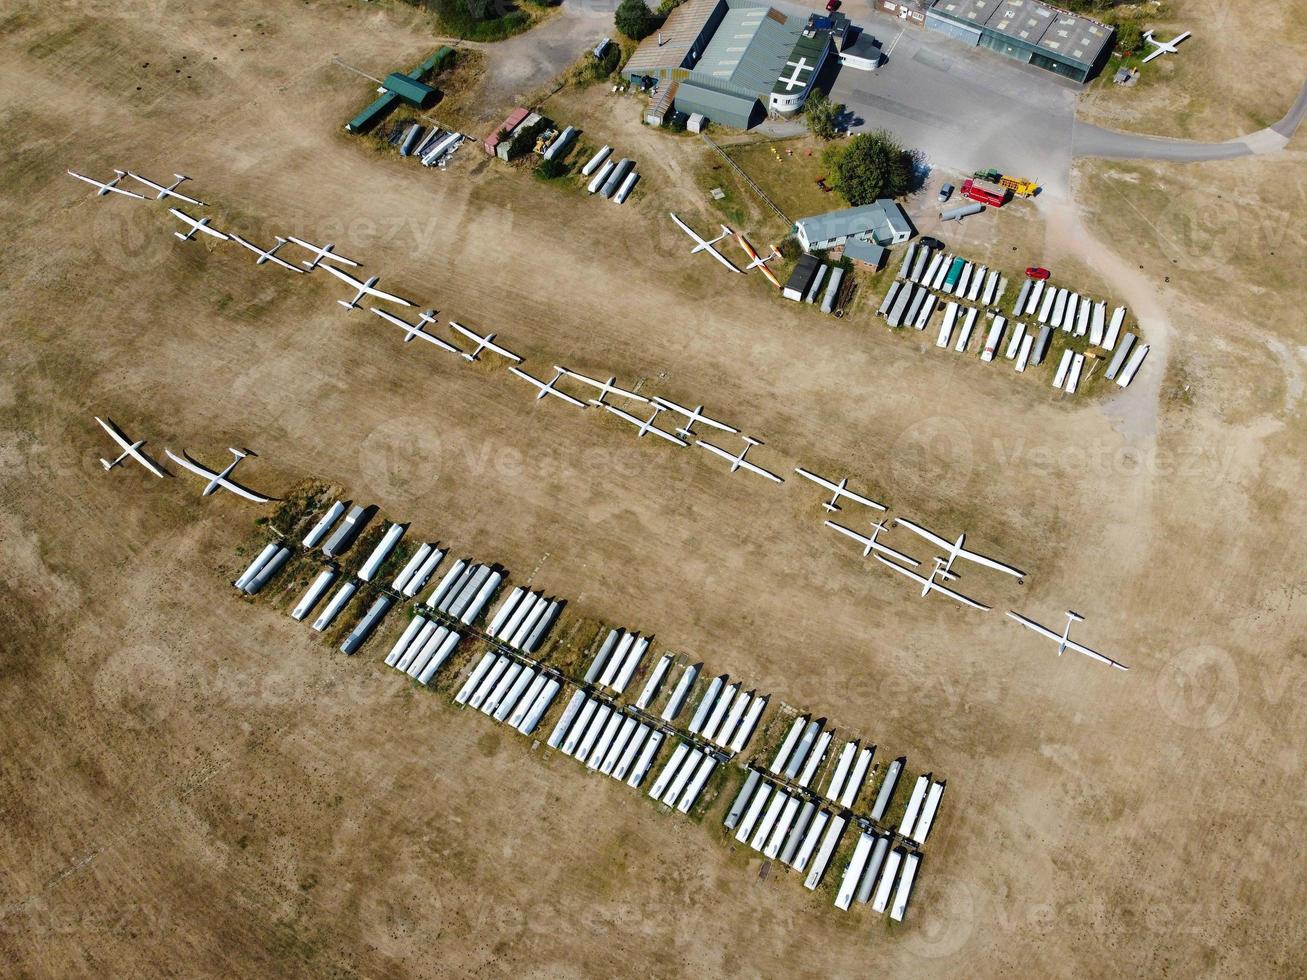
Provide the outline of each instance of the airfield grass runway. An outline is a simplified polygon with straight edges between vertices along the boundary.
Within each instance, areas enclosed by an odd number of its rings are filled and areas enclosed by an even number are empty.
[[[1305,827],[1302,497],[1301,355],[1267,359],[1254,324],[1198,308],[1154,326],[1189,385],[1141,380],[1122,398],[1059,401],[1044,387],[891,337],[868,315],[822,319],[687,251],[666,210],[710,220],[675,177],[685,159],[657,163],[632,111],[622,133],[650,164],[640,195],[623,208],[552,189],[481,159],[472,145],[442,174],[379,155],[340,130],[371,90],[330,58],[380,72],[418,60],[429,48],[390,7],[230,4],[217,11],[150,1],[11,7],[0,32],[5,113],[0,429],[1,770],[0,953],[15,975],[757,976],[1269,975],[1303,970],[1305,884],[1295,855]],[[92,416],[110,416],[132,436],[218,464],[231,444],[257,451],[237,471],[244,484],[278,495],[319,480],[432,538],[570,600],[567,614],[641,630],[708,666],[795,706],[949,781],[905,923],[832,909],[831,898],[723,838],[720,800],[693,821],[403,681],[380,662],[399,620],[349,659],[267,599],[240,601],[228,583],[260,540],[255,507],[223,493],[201,501],[199,480],[99,468],[109,449]],[[467,365],[338,305],[339,283],[263,265],[224,243],[177,242],[164,205],[94,197],[63,170],[107,176],[116,165],[154,176],[185,171],[217,223],[267,245],[276,233],[332,241],[398,292],[498,337],[546,375],[555,362],[708,408],[767,442],[750,456],[771,469],[845,474],[902,513],[1028,570],[1026,583],[967,569],[959,586],[996,607],[989,616],[929,601],[822,528],[817,489],[729,474],[710,454],[635,438],[615,420],[543,402],[496,364]],[[1126,675],[1065,655],[1002,618],[1008,607],[1056,625],[1067,607],[1087,615],[1081,638],[1131,665]],[[1160,276],[1121,278],[1124,302],[1153,310]],[[1071,254],[1074,224],[1050,227],[1046,264]]]

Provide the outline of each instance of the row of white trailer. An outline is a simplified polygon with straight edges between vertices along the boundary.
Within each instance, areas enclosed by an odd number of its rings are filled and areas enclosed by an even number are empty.
[[[1026,279],[1013,305],[1014,316],[1034,317],[1040,324],[1088,338],[1090,343],[1110,352],[1115,348],[1127,314],[1125,306],[1116,307],[1109,320],[1106,301],[1094,302],[1091,298],[1061,287],[1056,287],[1044,280]]]
[[[404,131],[399,143],[399,152],[402,157],[412,156],[416,158],[426,167],[436,166],[443,169],[453,154],[467,138],[459,132],[435,127],[427,128],[418,123],[413,123]]]
[[[699,748],[686,741],[679,740],[659,775],[655,779],[649,791],[650,797],[683,813],[688,813],[698,800],[708,780],[719,763],[714,753]]]
[[[639,179],[639,173],[635,169],[635,162],[629,158],[622,158],[616,161],[611,159],[612,147],[605,143],[581,168],[582,176],[591,177],[586,190],[591,194],[597,194],[617,204],[623,204]]]
[[[871,903],[873,912],[884,914],[888,906],[891,919],[902,922],[921,860],[921,853],[900,848],[891,849],[892,837],[863,830],[846,866],[834,903],[837,908],[847,911],[855,899],[861,904]]]
[[[290,548],[271,541],[256,555],[254,559],[233,583],[235,588],[250,595],[257,595],[276,572],[282,568],[291,556]]]
[[[896,279],[922,286],[973,303],[979,302],[983,307],[990,307],[998,304],[1007,288],[1007,280],[1000,272],[918,242],[909,245]],[[958,267],[959,273],[955,281],[949,282],[954,265]]]
[[[401,671],[425,686],[429,684],[439,670],[453,654],[461,638],[459,634],[443,624],[418,613],[410,621],[408,625],[385,658],[386,665]]]
[[[590,769],[624,782],[634,788],[639,787],[651,767],[664,738],[663,733],[624,709],[577,688],[572,695],[547,740],[547,745],[577,759]]]
[[[713,678],[687,726],[690,732],[734,755],[744,750],[757,725],[768,700],[767,696],[759,694],[756,690],[746,691],[740,681],[728,686],[729,676],[724,675]]]
[[[612,628],[583,676],[586,683],[606,687],[619,694],[625,692],[651,642],[651,638],[619,628]]]
[[[514,656],[491,651],[484,654],[454,698],[455,703],[477,709],[499,722],[504,722],[522,734],[529,736],[535,731],[562,686],[561,680],[552,673],[536,664],[523,663]]]
[[[491,618],[486,630],[491,637],[508,646],[529,654],[537,651],[561,612],[563,600],[553,597],[547,597],[540,591],[532,592],[524,586],[517,586],[506,598]]]

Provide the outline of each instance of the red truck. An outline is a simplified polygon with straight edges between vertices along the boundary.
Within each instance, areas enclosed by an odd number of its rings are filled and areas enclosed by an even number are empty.
[[[961,194],[965,197],[976,202],[996,207],[1001,207],[1010,199],[1011,191],[1007,188],[986,180],[970,178],[961,183]]]

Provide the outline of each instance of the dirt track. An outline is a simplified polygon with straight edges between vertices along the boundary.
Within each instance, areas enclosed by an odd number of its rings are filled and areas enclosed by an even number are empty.
[[[599,975],[637,968],[654,975],[1264,974],[1302,970],[1304,887],[1292,855],[1304,828],[1300,556],[1301,357],[1268,358],[1256,324],[1230,323],[1172,297],[1171,366],[1147,428],[1116,432],[1121,405],[1058,403],[1034,387],[899,343],[867,318],[821,319],[687,258],[666,210],[697,211],[672,177],[686,160],[651,163],[638,203],[620,209],[546,188],[474,156],[438,175],[378,157],[339,131],[367,93],[329,58],[366,66],[426,52],[385,9],[245,6],[205,15],[151,4],[19,9],[5,23],[0,80],[8,93],[2,298],[9,313],[0,379],[0,605],[7,623],[0,691],[5,718],[0,946],[16,973]],[[950,781],[907,922],[894,930],[866,911],[847,915],[720,839],[718,809],[694,823],[402,683],[381,664],[381,638],[349,660],[266,602],[241,603],[226,583],[255,536],[252,507],[220,495],[200,502],[197,481],[100,470],[105,446],[90,416],[108,414],[138,438],[215,461],[229,444],[259,451],[240,471],[248,484],[275,490],[320,478],[440,539],[572,600],[571,613],[631,627],[818,716]],[[247,252],[173,240],[165,208],[91,198],[62,172],[128,166],[150,174],[189,172],[216,220],[267,242],[274,233],[334,240],[397,290],[498,335],[539,369],[556,362],[711,406],[766,442],[757,459],[774,469],[846,470],[904,512],[1029,568],[1027,585],[967,574],[985,599],[1054,621],[1068,605],[1088,615],[1093,641],[1132,664],[1124,677],[1052,652],[1003,621],[920,601],[821,529],[817,494],[729,475],[709,457],[634,440],[615,422],[540,403],[506,373],[411,348],[369,317],[341,312],[333,284],[251,264]],[[1045,260],[1069,256],[1059,225],[1052,225]],[[621,139],[649,140],[632,117]]]

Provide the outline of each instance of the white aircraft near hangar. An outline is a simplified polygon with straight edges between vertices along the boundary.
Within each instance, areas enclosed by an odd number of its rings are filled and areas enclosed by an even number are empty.
[[[841,509],[838,502],[842,498],[847,498],[870,508],[884,512],[887,508],[884,505],[847,489],[848,478],[842,478],[839,482],[835,483],[801,467],[796,467],[795,472],[807,479],[831,491],[833,495],[829,501],[823,502],[822,507],[832,513]]]
[[[563,369],[567,376],[581,383],[594,388],[600,392],[596,398],[590,398],[590,404],[600,407],[608,407],[604,400],[607,395],[614,394],[643,403],[647,404],[650,400],[634,392],[616,385],[616,376],[611,376],[606,382],[598,380],[568,369]]]
[[[699,422],[725,432],[738,435],[738,429],[705,415],[703,411],[704,406],[700,405],[692,409],[679,405],[665,398],[654,396],[653,404],[663,409],[672,411],[682,416],[687,420],[685,424],[676,430],[677,434],[687,438],[693,435],[692,429],[695,424]]]
[[[882,544],[877,540],[879,533],[888,529],[886,521],[882,520],[872,525],[872,532],[870,536],[865,536],[847,527],[827,519],[824,524],[841,534],[854,540],[863,545],[863,558],[868,557],[874,551],[888,555],[914,567],[918,566],[919,562],[910,556]]]
[[[584,410],[587,406],[584,402],[554,387],[559,380],[567,375],[566,369],[555,366],[556,375],[547,382],[541,381],[514,366],[509,366],[510,372],[535,386],[538,390],[536,400],[542,399],[547,395],[551,395]]]
[[[923,598],[932,592],[937,592],[967,606],[983,611],[988,611],[991,607],[982,604],[944,586],[935,581],[936,576],[940,574],[944,563],[942,559],[936,557],[934,571],[927,577],[886,559],[877,553],[873,557],[878,561],[905,576],[915,581],[923,586],[921,594]]]
[[[109,420],[101,419],[98,415],[95,419],[103,429],[124,451],[112,461],[101,457],[100,461],[106,471],[111,470],[129,458],[134,459],[156,477],[162,478],[166,475],[158,465],[140,450],[146,440],[131,441]]]
[[[425,311],[419,314],[419,323],[411,324],[399,317],[376,307],[369,307],[371,312],[390,323],[403,329],[407,334],[404,339],[404,343],[409,343],[417,337],[451,353],[464,354],[459,348],[425,331],[423,327],[430,323],[438,322],[433,310]]]
[[[476,344],[476,348],[470,352],[461,352],[463,357],[469,361],[476,361],[483,350],[490,350],[515,363],[521,363],[523,358],[507,349],[494,343],[496,335],[492,333],[481,335],[452,320],[449,324],[451,328],[455,330]]]
[[[730,469],[732,473],[740,469],[744,469],[779,484],[784,482],[782,477],[746,460],[747,453],[751,448],[762,444],[761,440],[748,436],[741,436],[746,444],[738,455],[734,455],[719,447],[700,439],[695,441],[697,445],[726,460],[731,463]]]
[[[211,218],[205,217],[197,220],[178,208],[170,208],[169,213],[179,220],[190,226],[188,231],[184,234],[180,232],[174,232],[175,237],[183,241],[193,240],[198,231],[223,241],[229,240],[230,236],[210,226]]]
[[[959,559],[964,560],[1011,575],[1020,581],[1024,579],[1025,573],[1019,569],[978,553],[964,549],[965,532],[959,535],[956,541],[952,542],[904,518],[895,518],[895,526],[902,526],[928,541],[932,542],[945,551],[946,556],[943,560],[941,577],[947,580],[955,579],[957,574],[951,571],[952,564]]]
[[[360,263],[334,252],[334,244],[329,242],[323,246],[318,246],[294,236],[287,236],[288,241],[314,254],[314,258],[310,261],[305,259],[301,264],[305,266],[308,271],[312,271],[325,259],[330,259],[343,265],[354,267],[359,267]]]
[[[154,200],[161,200],[167,197],[176,199],[197,206],[205,206],[203,202],[180,193],[176,189],[185,181],[191,179],[185,175],[173,173],[175,180],[171,185],[165,186],[133,172],[115,169],[115,173],[121,177],[128,177],[157,192]]]
[[[1036,633],[1053,640],[1058,644],[1058,655],[1061,656],[1068,648],[1121,671],[1127,671],[1129,668],[1083,645],[1069,639],[1069,632],[1073,622],[1084,622],[1084,617],[1068,609],[1066,613],[1068,618],[1066,627],[1061,635],[1013,611],[1007,613],[1008,617]]]
[[[229,479],[230,475],[243,458],[252,454],[235,448],[228,448],[235,458],[220,472],[213,471],[191,460],[184,450],[181,457],[166,449],[166,455],[178,465],[209,480],[201,496],[209,496],[219,489],[223,489],[256,503],[267,503],[270,498],[256,494]]]
[[[697,243],[691,251],[691,255],[705,250],[713,257],[731,271],[743,274],[740,269],[731,262],[715,248],[716,243],[734,235],[733,231],[725,225],[720,225],[722,234],[711,240],[706,240],[693,231],[688,225],[673,212],[669,212],[670,217],[683,231]]]
[[[317,266],[349,285],[353,289],[357,290],[356,294],[350,301],[338,300],[337,302],[348,310],[356,309],[364,296],[371,296],[396,303],[400,305],[411,307],[416,304],[402,298],[375,288],[380,276],[371,276],[365,281],[355,278],[342,270],[328,263],[324,263]]]
[[[117,176],[106,182],[102,182],[67,169],[66,174],[98,188],[96,196],[105,196],[111,192],[141,200],[146,200],[144,195],[118,187],[118,185],[126,174],[121,171],[115,171]]]
[[[305,270],[277,256],[276,252],[284,245],[288,243],[288,239],[278,236],[276,238],[276,244],[270,249],[263,249],[234,233],[230,235],[231,240],[253,252],[258,256],[255,264],[260,265],[270,262],[296,274],[305,274]]]
[[[1191,32],[1185,31],[1168,42],[1156,40],[1154,36],[1154,31],[1148,30],[1142,36],[1143,40],[1156,48],[1142,60],[1141,64],[1146,64],[1164,54],[1176,54],[1178,45],[1191,36]]]
[[[616,416],[635,426],[637,430],[637,437],[641,437],[647,433],[653,434],[683,448],[687,446],[686,442],[674,434],[658,428],[654,424],[658,415],[665,411],[661,406],[654,405],[651,417],[647,420],[643,420],[611,404],[603,403],[603,407]]]

